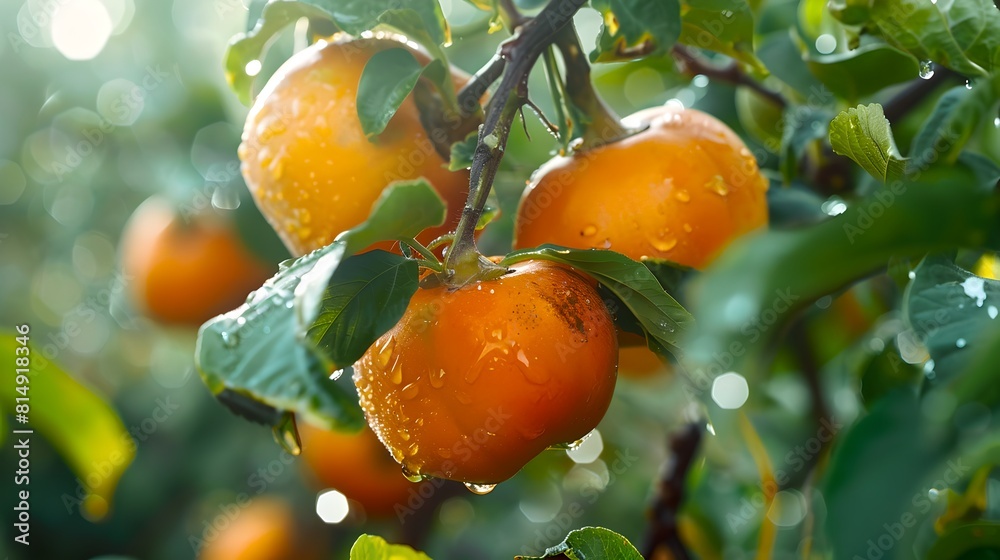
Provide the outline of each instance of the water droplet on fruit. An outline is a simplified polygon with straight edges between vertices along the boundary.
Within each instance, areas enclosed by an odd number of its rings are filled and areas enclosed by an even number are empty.
[[[522,349],[519,349],[517,353],[517,360],[525,366],[529,366],[530,364],[528,358]]]
[[[477,495],[485,495],[490,493],[496,488],[497,484],[479,484],[466,482],[464,484],[469,491]]]
[[[401,469],[404,477],[411,482],[416,483],[423,481],[425,477],[419,473],[413,472],[404,464]]]
[[[598,248],[607,249],[611,248],[612,244],[610,240],[611,239],[605,238],[602,243],[597,246]]]
[[[403,430],[399,432],[400,437],[405,441],[409,441],[410,437],[411,437],[408,431],[404,430]]]
[[[461,392],[456,392],[456,397],[459,402],[464,405],[468,405],[472,403],[472,399],[467,393]]]
[[[709,182],[705,184],[705,187],[715,193],[721,196],[726,196],[729,192],[728,188],[723,178],[719,175],[715,175]]]
[[[654,241],[653,245],[657,250],[663,252],[667,252],[673,249],[677,244],[677,240],[673,238],[669,239]]]
[[[674,193],[674,197],[681,202],[689,202],[691,198],[689,192],[685,188]]]
[[[410,457],[416,456],[419,452],[419,445],[416,443],[412,443],[409,447],[407,453]]]
[[[440,448],[437,450],[437,454],[441,457],[445,459],[449,459],[452,457],[452,453],[450,449],[444,448]]]
[[[394,340],[392,336],[388,336],[384,341],[381,346],[377,348],[377,354],[379,362],[383,368],[387,366],[392,355],[392,352],[394,348]]]
[[[407,400],[411,400],[416,397],[419,393],[419,385],[416,383],[410,383],[403,387],[401,394],[402,398]]]
[[[588,237],[592,236],[596,234],[597,230],[596,226],[592,225],[586,225],[581,232],[582,235]]]
[[[402,383],[402,368],[401,361],[397,360],[396,364],[395,364],[390,373],[390,378],[393,384],[398,385]]]
[[[684,223],[683,226],[684,231],[688,233],[691,233],[693,230],[692,226],[688,223]]]
[[[934,72],[932,62],[928,60],[920,61],[919,68],[919,77],[923,79],[929,79],[934,76]]]
[[[440,389],[444,386],[444,382],[445,370],[440,368],[437,372],[432,371],[428,373],[428,378],[431,386],[436,389]]]

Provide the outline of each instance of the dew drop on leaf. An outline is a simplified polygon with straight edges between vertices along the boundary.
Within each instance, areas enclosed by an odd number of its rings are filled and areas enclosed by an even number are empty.
[[[301,441],[295,423],[295,418],[293,414],[286,412],[279,421],[271,430],[276,441],[285,451],[294,456],[301,455]]]
[[[931,78],[934,74],[933,66],[932,62],[928,60],[920,61],[919,68],[919,77],[926,80]]]
[[[233,348],[237,347],[239,343],[239,339],[238,335],[234,332],[222,331],[221,336],[224,345],[228,348]]]

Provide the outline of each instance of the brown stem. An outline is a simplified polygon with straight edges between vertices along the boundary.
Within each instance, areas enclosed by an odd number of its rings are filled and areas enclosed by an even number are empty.
[[[480,107],[480,100],[492,84],[502,76],[506,61],[503,57],[497,54],[481,68],[457,94],[458,104],[460,110],[464,116],[472,115]]]
[[[670,438],[669,447],[671,455],[658,483],[656,498],[650,511],[651,523],[642,554],[648,560],[653,558],[657,551],[665,549],[674,560],[687,560],[691,557],[682,541],[678,528],[678,514],[684,500],[685,483],[687,475],[698,449],[702,436],[701,423],[692,423],[685,426]]]
[[[761,83],[747,75],[736,62],[732,62],[726,66],[719,67],[712,64],[682,45],[678,44],[671,49],[673,56],[684,68],[689,74],[696,75],[700,74],[704,76],[734,85],[747,87],[773,102],[781,108],[785,108],[788,104],[787,100],[779,93],[763,86]]]
[[[456,230],[456,241],[449,251],[445,263],[451,283],[460,285],[472,280],[502,274],[502,269],[482,257],[476,248],[474,233],[502,158],[512,123],[527,97],[527,76],[542,52],[553,42],[554,38],[569,22],[586,0],[552,0],[538,15],[519,26],[515,35],[501,44],[498,55],[507,61],[498,87],[487,107],[484,123],[479,129],[478,142],[471,167],[469,196]]]
[[[584,54],[575,29],[571,24],[559,31],[556,42],[566,66],[566,87],[571,101],[589,120],[585,128],[581,149],[593,148],[622,138],[634,132],[626,128],[615,113],[600,98],[592,85],[590,65]]]

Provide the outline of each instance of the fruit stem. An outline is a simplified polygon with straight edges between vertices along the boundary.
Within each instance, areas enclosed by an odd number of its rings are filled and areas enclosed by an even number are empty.
[[[636,132],[625,127],[617,115],[602,100],[592,85],[590,65],[583,51],[574,26],[571,24],[564,27],[556,37],[556,44],[560,51],[566,67],[566,77],[565,88],[569,94],[570,101],[586,116],[588,122],[582,124],[583,131],[582,142],[577,149],[586,150],[619,140]]]
[[[587,0],[553,0],[534,18],[525,21],[517,27],[515,35],[500,45],[498,56],[506,61],[501,69],[502,76],[492,99],[487,107],[484,123],[479,128],[478,141],[471,166],[469,195],[456,230],[456,240],[444,261],[448,284],[463,285],[474,280],[500,277],[506,270],[485,258],[478,252],[474,236],[475,230],[484,209],[497,171],[501,161],[512,124],[522,106],[528,99],[527,82],[528,76],[536,61],[564,27],[571,22],[574,15]],[[476,75],[490,75],[497,71],[489,69],[500,64],[492,62]]]

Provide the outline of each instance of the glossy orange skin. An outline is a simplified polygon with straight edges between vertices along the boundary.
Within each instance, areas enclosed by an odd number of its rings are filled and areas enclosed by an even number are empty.
[[[448,172],[422,125],[412,94],[404,101],[383,132],[371,142],[363,132],[356,108],[357,87],[365,65],[375,52],[409,46],[397,40],[373,38],[318,42],[291,57],[266,84],[248,115],[239,149],[243,176],[259,208],[292,253],[299,256],[331,243],[338,234],[365,221],[382,191],[393,181],[426,178],[443,198],[449,210],[444,225],[426,230],[417,239],[424,243],[455,229],[468,191],[468,171]],[[452,74],[457,84],[464,83],[466,76],[456,71]],[[390,250],[394,243],[384,242],[370,247]],[[426,60],[425,56],[414,50],[417,59]]]
[[[577,248],[609,248],[637,260],[647,257],[669,260],[698,269],[703,268],[736,237],[767,225],[768,215],[766,200],[767,180],[760,174],[756,161],[740,138],[716,118],[696,110],[661,106],[640,111],[623,120],[631,128],[648,128],[622,140],[587,151],[553,158],[535,172],[520,202],[515,225],[515,248],[532,247],[547,243]],[[626,347],[619,359],[623,376],[642,377],[664,370],[657,367],[658,357],[643,347]]]
[[[329,431],[301,422],[298,427],[302,443],[302,457],[317,482],[324,488],[334,488],[363,506],[367,515],[371,517],[388,517],[393,515],[397,504],[405,504],[414,485],[403,477],[399,466],[387,452],[373,432],[367,428],[357,434]]]
[[[597,425],[609,406],[617,376],[617,338],[612,319],[591,281],[570,269],[545,261],[527,261],[510,266],[512,271],[496,280],[472,283],[454,291],[441,286],[418,289],[399,324],[379,339],[355,365],[355,382],[370,425],[405,471],[477,484],[495,484],[507,479],[548,446],[579,440]]]
[[[663,106],[641,111],[624,120],[629,127],[646,129],[624,139],[587,151],[552,159],[535,172],[521,200],[515,226],[515,249],[550,243],[577,248],[609,248],[637,260],[646,257],[666,259],[701,270],[736,237],[766,225],[768,217],[765,195],[769,183],[760,173],[755,160],[740,138],[721,122],[701,111]]]
[[[258,497],[242,508],[216,538],[207,541],[199,553],[198,560],[283,560],[288,558],[313,559],[320,557],[313,551],[304,549],[298,541],[297,524],[290,505],[276,498]]]
[[[185,223],[166,199],[153,195],[136,209],[123,230],[121,241],[121,261],[127,289],[137,307],[151,318],[164,323],[197,326],[216,315],[232,310],[244,302],[248,294],[259,286],[274,273],[276,269],[257,260],[244,245],[232,227],[211,215],[198,215]]]

